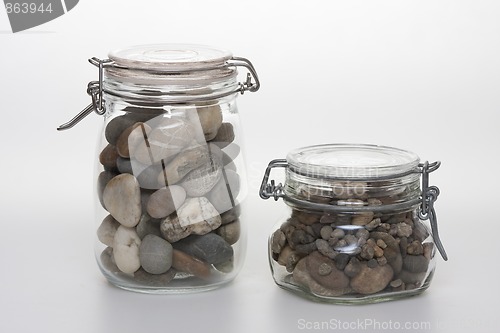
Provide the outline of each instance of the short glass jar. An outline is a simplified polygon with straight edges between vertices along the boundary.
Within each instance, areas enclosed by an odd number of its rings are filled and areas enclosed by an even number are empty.
[[[395,148],[370,145],[330,144],[302,148],[291,151],[285,160],[273,160],[267,168],[259,194],[264,199],[281,197],[289,207],[289,213],[273,230],[269,240],[269,260],[274,280],[281,287],[317,301],[352,304],[380,302],[418,294],[428,288],[434,272],[436,247],[447,260],[437,232],[437,223],[433,204],[439,193],[438,187],[428,187],[428,174],[438,168],[440,163],[420,163],[419,157],[413,153]],[[283,167],[287,170],[285,184],[275,185],[274,181],[268,182],[270,172],[273,167]]]
[[[241,151],[242,144],[241,129],[236,102],[237,95],[246,91],[258,91],[259,82],[253,66],[247,59],[234,57],[228,51],[200,45],[163,44],[159,45],[143,45],[111,52],[106,60],[93,58],[89,61],[99,68],[99,80],[89,83],[88,92],[92,97],[92,103],[79,115],[59,129],[69,128],[92,111],[105,116],[98,146],[95,171],[97,237],[95,252],[99,267],[109,282],[124,289],[149,293],[180,293],[209,290],[227,283],[234,278],[242,266],[246,245],[246,235],[240,215],[247,192],[244,160]],[[244,83],[237,82],[237,67],[245,67],[249,72]]]

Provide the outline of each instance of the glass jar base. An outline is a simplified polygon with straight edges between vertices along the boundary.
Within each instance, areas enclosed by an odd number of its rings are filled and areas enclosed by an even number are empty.
[[[334,297],[330,297],[317,294],[303,287],[297,285],[290,281],[279,281],[275,279],[275,283],[281,288],[291,292],[301,297],[317,302],[344,305],[358,305],[379,303],[389,301],[397,300],[419,295],[429,288],[432,276],[429,276],[421,286],[413,289],[396,292],[392,291],[388,292],[381,292],[371,295],[363,295],[359,294],[353,295],[347,295]]]
[[[192,276],[187,276],[184,278],[179,279],[177,278],[172,280],[165,285],[161,286],[156,285],[150,286],[145,285],[144,282],[136,282],[131,278],[130,278],[125,275],[123,278],[107,274],[104,270],[103,272],[104,276],[110,284],[118,288],[129,291],[148,294],[168,295],[196,293],[208,291],[220,288],[232,282],[234,277],[227,279],[216,281],[205,281]]]

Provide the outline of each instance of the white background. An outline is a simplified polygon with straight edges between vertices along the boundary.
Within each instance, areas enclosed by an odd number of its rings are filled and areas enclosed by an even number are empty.
[[[5,11],[0,10],[1,203],[0,218],[0,332],[283,332],[304,331],[315,322],[331,322],[330,331],[340,331],[339,326],[371,331],[378,326],[356,326],[372,322],[386,328],[394,322],[428,322],[435,332],[492,332],[497,328],[500,290],[498,197],[500,78],[500,2],[490,1],[188,1],[112,1],[82,0],[71,12],[51,22],[22,33],[12,34]],[[154,42],[186,42],[221,46],[252,60],[262,80],[261,91],[238,98],[244,129],[249,181],[248,251],[244,269],[232,284],[213,292],[176,296],[150,296],[123,291],[109,285],[98,271],[93,255],[95,229],[92,192],[94,149],[101,118],[93,114],[70,131],[56,133],[56,127],[78,112],[91,101],[85,92],[87,82],[96,79],[97,70],[86,61],[90,56],[106,57],[108,51],[119,47]],[[328,142],[353,142],[389,145],[412,150],[426,160],[442,160],[442,168],[431,176],[431,182],[442,189],[437,205],[441,235],[451,260],[440,260],[430,289],[420,296],[399,301],[363,306],[341,306],[312,303],[282,290],[274,284],[268,267],[266,247],[268,234],[283,212],[283,202],[262,201],[256,192],[266,165],[272,159],[285,157],[287,151],[297,147]]]

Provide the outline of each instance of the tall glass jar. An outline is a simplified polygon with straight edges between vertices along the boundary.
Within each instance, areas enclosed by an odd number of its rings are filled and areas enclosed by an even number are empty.
[[[239,218],[247,191],[245,179],[245,167],[241,151],[241,129],[235,97],[240,93],[259,90],[259,81],[252,65],[247,59],[233,57],[230,52],[205,46],[193,45],[164,44],[138,46],[111,52],[107,61],[93,58],[89,61],[99,68],[99,81],[90,82],[88,91],[93,101],[88,108],[60,129],[68,128],[92,111],[104,115],[104,122],[98,146],[96,169],[96,256],[99,267],[109,282],[124,289],[150,293],[180,293],[213,289],[233,280],[242,265],[246,244],[243,220]],[[244,66],[249,72],[245,83],[237,82],[237,66]]]
[[[372,303],[419,294],[429,287],[434,272],[436,247],[447,260],[437,233],[437,223],[433,204],[439,193],[437,187],[428,186],[428,174],[438,168],[440,163],[420,163],[419,157],[413,153],[395,148],[369,145],[332,144],[306,147],[291,151],[285,160],[273,160],[266,171],[260,192],[262,198],[283,198],[289,207],[289,213],[273,230],[269,240],[269,260],[274,280],[281,287],[312,299],[334,303]],[[285,185],[275,185],[274,181],[268,184],[269,174],[273,167],[284,167],[286,171]]]

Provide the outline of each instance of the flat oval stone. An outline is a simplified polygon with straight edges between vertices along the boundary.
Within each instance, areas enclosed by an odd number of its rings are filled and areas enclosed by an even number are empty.
[[[171,214],[177,210],[184,202],[186,198],[186,193],[184,189],[180,186],[172,185],[167,187],[159,189],[150,196],[147,206],[147,211],[149,215],[153,218],[163,218]]]
[[[130,157],[135,159],[144,164],[149,165],[158,163],[162,160],[169,161],[191,143],[194,138],[195,129],[189,122],[179,117],[157,117],[145,123],[152,129],[141,140],[138,135],[139,141],[133,146],[129,145]]]
[[[177,216],[181,227],[188,229],[192,233],[199,235],[202,235],[214,230],[220,226],[222,221],[220,215],[206,197],[198,197],[196,198],[187,198],[184,203],[177,211]]]
[[[211,275],[211,270],[210,265],[190,255],[178,250],[174,249],[173,252],[173,258],[172,265],[176,270],[190,274],[202,279],[209,279]]]
[[[414,273],[425,272],[427,271],[429,263],[429,259],[422,255],[407,255],[403,260],[403,268],[410,272]]]
[[[302,258],[304,259],[299,260],[294,269],[292,274],[294,282],[299,285],[307,289],[313,293],[317,295],[329,297],[335,297],[343,295],[352,291],[348,285],[346,288],[340,289],[330,289],[325,287],[314,280],[309,273],[306,264],[307,258]]]
[[[306,265],[308,272],[313,279],[320,284],[328,289],[341,290],[349,286],[349,279],[342,270],[337,269],[334,261],[324,256],[318,252],[316,250],[306,257]]]
[[[233,208],[236,204],[236,199],[239,193],[240,189],[240,179],[239,175],[235,172],[224,168],[222,176],[218,182],[206,196],[219,213],[225,212]]]
[[[197,111],[200,124],[204,134],[205,140],[209,141],[215,138],[222,123],[222,112],[219,104],[214,105],[205,105],[197,106]]]
[[[186,149],[179,153],[165,168],[158,176],[158,182],[166,181],[169,185],[175,184],[185,177],[189,173],[197,168],[210,163],[210,156],[206,145],[199,145],[193,148]]]
[[[392,279],[393,275],[393,270],[390,265],[386,265],[380,266],[378,265],[373,268],[367,266],[366,262],[362,262],[360,272],[355,276],[351,280],[351,286],[353,290],[361,294],[372,294],[378,292],[382,290],[389,284]]]
[[[125,116],[119,116],[110,120],[105,129],[105,136],[107,141],[112,145],[116,145],[116,144],[121,133],[137,121],[129,117]]]
[[[228,244],[233,245],[239,240],[241,232],[241,225],[239,220],[237,220],[233,222],[228,224],[222,225],[217,229],[215,231],[218,235],[222,237]]]
[[[147,272],[151,274],[162,274],[168,271],[172,264],[172,254],[173,248],[171,244],[165,240],[155,235],[149,234],[142,239],[139,249],[139,257],[142,268]]]
[[[220,236],[214,233],[210,233],[200,236],[192,235],[174,244],[173,244],[176,249],[195,257],[209,264],[219,264],[230,260],[233,256],[234,252],[232,247]]]
[[[134,228],[130,228],[122,225],[117,229],[113,242],[113,257],[116,264],[120,271],[128,274],[132,274],[140,268],[139,249],[141,241]]]
[[[139,185],[135,177],[129,174],[120,174],[109,181],[103,192],[103,201],[105,206],[108,211],[118,222],[127,227],[133,227],[137,225],[141,216],[141,195]]]
[[[113,242],[116,231],[120,225],[111,215],[108,215],[102,222],[97,231],[97,235],[99,240],[104,244],[110,247],[112,247]]]
[[[103,166],[105,170],[113,170],[117,168],[117,159],[119,156],[115,146],[108,144],[101,152],[99,155],[99,160],[100,162]]]
[[[226,123],[222,123],[218,131],[216,136],[212,139],[212,142],[221,148],[223,148],[227,146],[232,142],[234,141],[235,137],[233,126],[231,123],[224,122]]]
[[[221,161],[213,155],[210,157],[208,162],[195,169],[188,173],[181,184],[184,189],[185,189],[188,196],[198,197],[203,196],[210,192],[221,178],[223,169]]]

